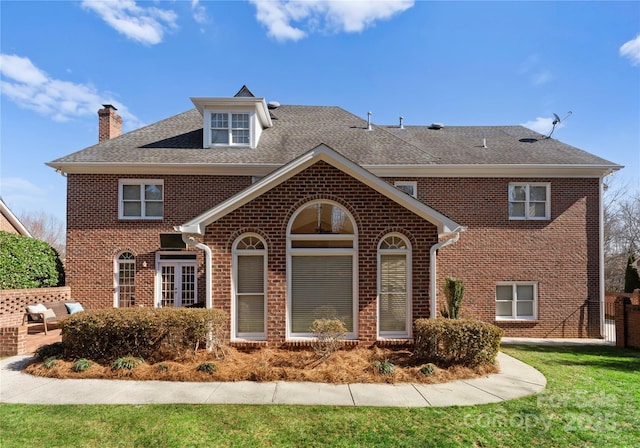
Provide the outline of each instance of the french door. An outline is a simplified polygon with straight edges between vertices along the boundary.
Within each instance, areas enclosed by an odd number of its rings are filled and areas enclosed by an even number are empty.
[[[195,304],[197,299],[197,269],[195,260],[191,261],[161,260],[159,264],[159,301],[158,306],[163,307],[181,307]]]

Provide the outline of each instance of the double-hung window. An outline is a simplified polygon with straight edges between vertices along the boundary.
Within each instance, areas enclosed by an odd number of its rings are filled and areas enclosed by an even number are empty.
[[[119,219],[163,219],[163,214],[164,189],[162,180],[123,179],[119,181]]]
[[[411,285],[410,277],[411,267],[411,246],[404,236],[397,234],[391,234],[384,238],[380,243],[378,250],[378,333],[380,337],[399,338],[409,337],[411,326],[411,297],[410,293]]]
[[[509,219],[514,220],[546,220],[550,219],[550,183],[514,183],[509,183]]]
[[[496,318],[499,320],[532,320],[537,318],[537,283],[533,282],[502,282],[497,284],[496,289]]]
[[[215,112],[210,113],[210,145],[250,145],[250,113]]]
[[[234,248],[233,287],[234,292],[233,321],[232,327],[233,337],[243,339],[266,339],[266,292],[267,252],[265,240],[254,234],[242,235],[235,243]]]

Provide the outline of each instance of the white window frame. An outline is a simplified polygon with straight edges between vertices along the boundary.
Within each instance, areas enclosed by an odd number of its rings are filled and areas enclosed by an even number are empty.
[[[195,280],[194,285],[195,299],[195,303],[198,303],[198,266],[197,253],[189,251],[158,251],[155,258],[154,293],[154,307],[158,308],[162,308],[162,267],[166,265],[172,265],[176,267],[189,266],[193,266],[195,270]],[[182,304],[181,297],[177,297],[175,306],[180,308],[186,306]]]
[[[411,195],[412,197],[417,198],[418,196],[417,181],[395,181],[394,184],[395,187],[400,189],[404,192]],[[411,187],[413,192],[409,193],[408,193],[400,187]]]
[[[291,340],[316,340],[311,332],[301,333],[293,333],[291,312],[292,306],[292,256],[313,256],[350,255],[352,259],[352,279],[353,331],[346,334],[345,339],[357,339],[358,331],[358,256],[357,243],[358,239],[356,221],[348,210],[342,205],[334,201],[322,199],[307,202],[297,209],[289,221],[287,227],[287,264],[286,268],[287,296],[286,339]],[[310,206],[319,203],[328,204],[340,208],[352,222],[353,234],[292,234],[291,229],[299,213]],[[291,243],[296,240],[312,241],[313,240],[352,241],[352,248],[293,248]]]
[[[160,179],[119,179],[118,188],[118,214],[120,220],[159,220],[163,219],[163,216],[146,216],[146,201],[144,198],[145,185],[162,185],[162,197],[161,201],[164,215],[164,201],[165,195],[164,180]],[[141,215],[139,216],[124,216],[124,186],[131,186],[133,185],[138,185],[140,189]]]
[[[131,306],[135,306],[135,290],[136,268],[135,270],[136,262],[136,256],[130,251],[125,250],[118,253],[114,260],[114,307],[118,308],[121,307],[120,298],[121,291],[120,278],[120,272],[121,264],[129,264],[133,265],[133,290],[134,302]],[[121,257],[126,254],[129,254],[134,258],[130,259],[121,259]]]
[[[268,250],[266,242],[259,234],[253,233],[244,233],[235,240],[232,247],[233,262],[232,269],[232,290],[231,295],[232,299],[231,316],[231,336],[232,340],[266,340],[267,330],[267,308],[268,264]],[[237,293],[238,275],[238,257],[243,255],[256,256],[263,255],[263,281],[264,313],[263,320],[264,328],[261,333],[238,333],[237,329],[238,307]],[[249,237],[259,239],[265,249],[238,249],[239,243]]]
[[[551,186],[549,182],[510,182],[508,186],[507,196],[508,198],[508,208],[509,220],[550,220],[551,214],[550,212],[551,208],[550,204],[551,200]],[[546,187],[545,216],[529,216],[530,192],[530,186],[542,187]],[[510,205],[513,201],[511,200],[510,193],[511,187],[526,187],[525,195],[526,195],[524,203],[525,205],[525,216],[512,216],[510,212]],[[532,201],[536,203],[540,201]]]
[[[213,109],[209,110],[205,110],[204,117],[204,124],[203,128],[204,134],[204,148],[219,147],[249,147],[254,148],[256,140],[256,127],[255,123],[256,117],[255,112],[248,110],[216,110]],[[211,118],[212,114],[226,114],[228,122],[228,143],[212,143],[211,122]],[[248,116],[249,130],[249,143],[233,143],[232,132],[235,128],[233,128],[232,119],[233,114],[243,114]]]
[[[377,258],[377,333],[379,338],[405,339],[411,337],[412,329],[412,279],[411,275],[412,271],[412,247],[409,240],[402,234],[396,232],[392,232],[384,236],[380,241],[378,245]],[[406,259],[406,315],[405,332],[381,331],[380,326],[381,286],[381,281],[382,255],[386,254],[391,255],[405,255]],[[401,238],[406,245],[406,249],[382,249],[381,247],[384,241],[391,237]]]
[[[512,312],[511,316],[497,316],[497,309],[494,310],[497,321],[526,321],[537,320],[538,312],[538,282],[532,281],[513,281],[509,282],[500,282],[496,283],[495,294],[495,303],[511,302],[512,306]],[[517,296],[517,286],[533,286],[533,316],[517,316],[517,305],[518,301]],[[506,301],[506,300],[497,300],[497,286],[512,286],[512,294],[513,300]]]

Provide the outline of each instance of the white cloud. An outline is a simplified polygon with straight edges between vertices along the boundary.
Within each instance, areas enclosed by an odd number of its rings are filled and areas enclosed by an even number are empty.
[[[22,108],[32,110],[42,115],[47,116],[56,121],[67,121],[73,118],[84,116],[94,116],[103,103],[113,104],[123,118],[127,129],[137,128],[142,125],[139,119],[128,111],[126,107],[113,98],[109,92],[100,92],[93,86],[89,84],[78,84],[53,78],[35,66],[28,58],[15,55],[0,54],[0,90],[2,94]]]
[[[378,0],[374,1],[362,0],[275,0],[271,1],[261,0],[249,0],[255,5],[257,12],[257,20],[267,27],[267,34],[279,41],[291,40],[296,41],[306,37],[309,33],[321,28],[337,32],[360,32],[377,21],[387,19],[410,8],[414,5],[414,0]]]
[[[193,17],[196,22],[201,25],[205,24],[208,20],[208,19],[205,7],[199,4],[199,0],[192,0],[191,8],[192,8]]]
[[[40,187],[25,179],[16,177],[11,177],[7,178],[2,178],[2,190],[3,196],[10,195],[18,193],[25,194],[30,196],[35,195],[40,195],[45,194],[46,190]]]
[[[553,128],[553,124],[554,118],[538,117],[534,120],[530,121],[520,124],[520,125],[539,133],[546,135],[550,133]],[[556,130],[564,127],[564,123],[557,123]]]
[[[625,43],[620,47],[619,51],[621,56],[626,57],[630,59],[633,66],[640,66],[640,33],[636,38],[629,41]]]
[[[111,0],[105,1],[83,0],[81,4],[84,8],[95,12],[108,24],[126,37],[144,44],[153,45],[161,43],[166,29],[176,29],[177,14],[172,10],[166,10],[153,7],[139,7],[134,0]]]
[[[520,65],[518,72],[520,74],[528,77],[530,82],[534,86],[541,86],[547,83],[553,79],[553,75],[549,70],[542,68],[539,56],[534,54],[527,57]]]

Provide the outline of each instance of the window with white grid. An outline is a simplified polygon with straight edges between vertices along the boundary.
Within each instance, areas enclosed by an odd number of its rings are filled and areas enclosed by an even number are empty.
[[[129,252],[123,252],[117,257],[116,264],[116,268],[115,307],[131,307],[135,306],[135,256]]]
[[[163,219],[163,214],[164,188],[163,180],[121,179],[119,182],[119,219]]]
[[[234,145],[243,146],[249,146],[251,142],[251,114],[247,113],[225,112],[210,112],[209,144],[213,146],[219,145],[222,146]]]
[[[240,237],[234,244],[233,288],[234,292],[233,317],[233,337],[241,339],[250,339],[259,340],[266,339],[266,273],[267,253],[266,244],[262,238],[253,234],[248,234]]]
[[[405,237],[399,234],[392,234],[385,237],[380,243],[378,253],[378,328],[380,337],[397,338],[404,338],[409,336],[411,327],[410,288],[411,247]]]
[[[533,320],[537,318],[537,282],[502,282],[497,284],[496,289],[496,320]]]
[[[514,220],[546,220],[550,219],[550,183],[519,183],[515,182],[509,184],[508,192],[509,200],[509,219]]]

